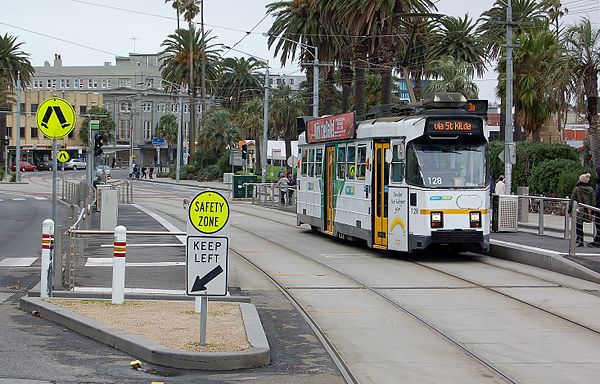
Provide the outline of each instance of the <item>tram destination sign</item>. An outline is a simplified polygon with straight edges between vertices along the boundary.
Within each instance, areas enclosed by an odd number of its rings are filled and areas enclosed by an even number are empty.
[[[449,116],[447,117],[431,117],[427,118],[425,126],[425,134],[432,135],[450,135],[454,136],[459,135],[477,135],[482,134],[483,128],[482,119],[478,117],[460,116]]]
[[[353,112],[325,117],[308,121],[306,129],[306,139],[308,143],[312,143],[330,141],[349,139],[354,138],[355,133],[354,114]]]

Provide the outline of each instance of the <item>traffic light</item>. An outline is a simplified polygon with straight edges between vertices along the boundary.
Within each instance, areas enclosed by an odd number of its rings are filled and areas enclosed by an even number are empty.
[[[94,155],[96,156],[100,156],[103,152],[104,151],[100,148],[103,146],[103,135],[101,132],[100,134],[96,133],[94,137]]]
[[[247,159],[248,152],[248,148],[247,144],[243,144],[242,147],[242,159]]]
[[[3,140],[3,144],[4,146],[8,146],[9,144],[9,140],[8,136],[5,136]]]

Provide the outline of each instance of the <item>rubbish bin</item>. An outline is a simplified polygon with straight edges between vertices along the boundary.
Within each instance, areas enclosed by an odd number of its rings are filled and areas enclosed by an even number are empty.
[[[233,175],[233,198],[251,198],[253,194],[253,190],[254,186],[249,184],[247,187],[244,187],[244,183],[257,183],[257,175]]]

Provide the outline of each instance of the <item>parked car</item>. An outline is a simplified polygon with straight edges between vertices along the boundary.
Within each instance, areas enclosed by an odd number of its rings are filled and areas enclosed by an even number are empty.
[[[101,176],[103,172],[106,174],[107,178],[110,178],[111,174],[111,167],[107,165],[98,165],[96,168],[96,177],[101,177]]]
[[[85,169],[87,165],[83,160],[74,158],[75,159],[71,159],[65,163],[64,164],[64,169],[73,169],[71,170]]]
[[[50,161],[41,161],[36,164],[38,170],[51,170],[52,164],[52,162]]]
[[[30,164],[30,163],[25,161],[21,161],[19,167],[22,172],[31,171],[37,171],[37,167],[34,165]],[[11,169],[14,173],[16,170],[16,166],[14,163],[11,168]]]

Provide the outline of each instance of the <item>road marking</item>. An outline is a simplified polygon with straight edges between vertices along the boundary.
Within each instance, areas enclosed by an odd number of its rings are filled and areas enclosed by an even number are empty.
[[[41,197],[37,196],[33,198],[36,200],[49,200],[45,197]]]
[[[138,209],[147,214],[153,218],[169,231],[172,232],[181,232],[181,230],[171,223],[159,215],[137,204],[132,204],[132,206]],[[187,236],[175,236],[182,244],[186,244],[187,240]]]
[[[37,259],[37,257],[23,257],[21,258],[6,258],[1,261],[0,262],[0,267],[28,267],[32,265]]]
[[[186,295],[186,290],[170,290],[158,289],[136,288],[125,288],[125,294],[150,294],[181,295]],[[96,293],[109,294],[112,292],[112,288],[108,287],[74,287],[73,292],[92,293]]]
[[[185,244],[175,243],[168,243],[150,244],[146,243],[138,244],[129,244],[128,242],[127,246],[128,248],[135,247],[183,247],[187,246]],[[99,246],[102,248],[113,248],[115,244],[103,244]]]
[[[181,266],[185,266],[186,262],[145,262],[129,263],[125,262],[127,267],[158,267]],[[113,267],[113,257],[108,258],[104,257],[105,258],[88,258],[85,264],[86,267]]]
[[[529,251],[533,251],[539,253],[545,253],[558,256],[562,256],[567,255],[567,253],[535,247],[508,242],[503,241],[495,239],[490,239],[490,243],[493,245],[500,245],[509,246],[517,249]]]
[[[27,199],[23,198],[14,198],[11,200],[16,201],[24,201]]]

